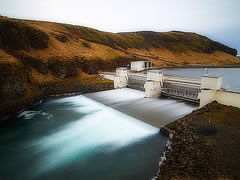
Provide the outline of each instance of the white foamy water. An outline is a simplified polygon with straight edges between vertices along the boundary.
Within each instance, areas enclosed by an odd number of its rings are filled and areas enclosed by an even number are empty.
[[[37,115],[44,116],[48,119],[51,119],[53,117],[51,114],[41,111],[31,111],[28,110],[24,111],[17,115],[18,118],[22,117],[27,120],[28,119],[30,119]]]
[[[0,163],[0,179],[9,179],[14,180],[23,179],[27,180],[38,179],[68,179],[72,180],[79,179],[89,180],[93,179],[108,180],[129,180],[136,179],[141,180],[150,179],[158,172],[158,163],[168,138],[160,133],[157,127],[173,121],[179,117],[191,112],[195,108],[180,101],[165,99],[146,99],[143,92],[130,89],[120,89],[83,95],[68,97],[58,97],[46,99],[41,103],[21,113],[13,120],[0,129],[0,158],[2,163]]]
[[[56,132],[46,137],[40,139],[29,145],[38,149],[38,153],[49,152],[49,153],[42,157],[40,164],[44,164],[44,166],[38,167],[35,175],[38,175],[57,167],[65,165],[74,161],[74,157],[79,156],[78,160],[84,161],[87,157],[92,156],[97,153],[96,149],[101,148],[101,146],[109,147],[111,148],[105,148],[105,151],[114,151],[127,145],[147,137],[155,134],[159,132],[159,129],[141,122],[127,115],[107,107],[88,98],[83,96],[74,96],[55,100],[55,103],[63,103],[71,102],[72,110],[81,113],[86,113],[87,115],[80,117],[78,121],[71,122],[64,126]],[[30,118],[29,114],[34,114],[34,112],[25,112],[19,116]]]
[[[144,98],[144,92],[132,89],[126,88],[122,89],[112,90],[94,93],[83,95],[90,98],[96,101],[104,104],[115,109],[138,119],[155,127],[159,128],[171,122],[192,112],[198,105],[194,106],[183,101],[171,99],[148,98]]]

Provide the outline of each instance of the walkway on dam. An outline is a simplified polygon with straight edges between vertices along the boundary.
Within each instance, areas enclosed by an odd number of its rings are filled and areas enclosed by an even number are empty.
[[[122,88],[124,89],[119,89],[99,92],[87,94],[83,95],[89,98],[101,103],[107,106],[115,109],[153,126],[159,128],[174,121],[179,118],[184,116],[192,112],[193,110],[198,108],[198,107],[183,101],[165,98],[144,98],[144,92],[128,88]]]

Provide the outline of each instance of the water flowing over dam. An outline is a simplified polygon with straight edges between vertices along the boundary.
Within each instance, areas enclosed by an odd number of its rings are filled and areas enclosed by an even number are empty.
[[[130,180],[135,179],[142,180],[149,179],[157,173],[158,169],[158,162],[166,144],[168,137],[159,133],[159,127],[175,120],[179,117],[191,112],[194,108],[179,101],[164,99],[160,100],[148,99],[144,98],[143,92],[130,89],[123,89],[119,90],[113,90],[77,96],[67,97],[60,97],[45,99],[42,103],[23,112],[10,121],[1,124],[0,129],[0,157],[1,161],[0,168],[0,179],[8,179],[15,180],[22,179],[26,180],[31,179],[82,179],[89,180],[93,179],[108,180]]]
[[[158,99],[160,98],[144,98],[144,92],[132,89],[126,88],[121,89],[106,91],[95,93],[87,94],[83,96],[85,96],[95,100],[124,113],[136,118],[142,121],[155,127],[160,128],[165,125],[171,122],[192,112],[192,111],[198,107],[196,105],[188,103],[183,101],[166,98]]]
[[[51,179],[70,180],[80,179],[89,180],[95,179],[104,180],[130,180],[134,179],[141,180],[151,179],[158,171],[158,163],[165,146],[168,139],[169,138],[159,133],[159,128],[183,116],[192,112],[197,107],[184,101],[167,98],[144,98],[144,92],[139,91],[132,89],[125,88],[120,89],[67,97],[55,97],[44,99],[42,103],[34,106],[16,116],[10,120],[0,124],[0,157],[1,161],[0,168],[0,179],[6,179],[17,180],[21,179],[28,180],[36,179],[41,180]],[[223,87],[240,93],[240,85],[238,79],[240,76],[240,69],[235,69],[211,69],[211,71],[220,72],[224,75],[223,83]],[[166,74],[182,74],[182,77],[187,78],[192,75],[192,77],[197,79],[204,70],[193,69],[181,70],[167,70]]]

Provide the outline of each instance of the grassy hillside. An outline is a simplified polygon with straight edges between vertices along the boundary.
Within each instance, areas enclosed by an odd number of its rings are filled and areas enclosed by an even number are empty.
[[[134,60],[151,60],[154,66],[162,67],[167,66],[198,65],[222,65],[239,63],[239,59],[235,57],[237,53],[236,50],[202,36],[195,33],[188,33],[175,31],[162,33],[154,32],[109,33],[86,27],[65,24],[25,20],[12,19],[5,17],[0,17],[0,105],[4,106],[4,103],[9,102],[9,98],[13,102],[26,97],[33,97],[45,92],[46,87],[54,87],[60,84],[70,84],[85,82],[87,78],[93,80],[89,74],[94,74],[98,71],[109,71],[121,66],[125,66]],[[65,90],[60,91],[65,93]]]

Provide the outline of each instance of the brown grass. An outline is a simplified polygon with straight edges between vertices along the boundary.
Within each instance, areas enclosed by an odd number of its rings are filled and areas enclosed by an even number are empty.
[[[102,82],[97,78],[88,75],[94,74],[98,71],[113,71],[116,67],[125,66],[133,60],[148,60],[152,61],[155,67],[191,65],[222,65],[239,63],[239,58],[234,57],[235,50],[210,40],[206,37],[201,36],[194,33],[172,32],[161,33],[153,32],[111,33],[99,31],[91,28],[55,23],[36,21],[11,19],[4,17],[0,17],[0,68],[1,72],[0,83],[0,98],[16,98],[17,95],[23,95],[31,92],[38,91],[38,87],[49,86],[55,83],[65,84],[76,83],[93,83]],[[39,44],[34,42],[40,42]]]

